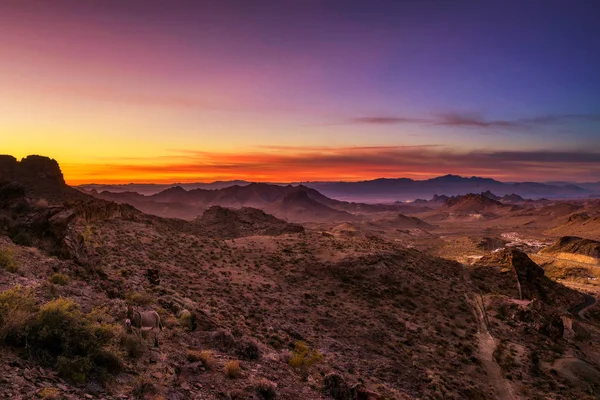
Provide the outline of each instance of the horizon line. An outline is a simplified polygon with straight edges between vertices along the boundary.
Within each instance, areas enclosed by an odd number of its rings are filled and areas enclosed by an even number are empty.
[[[117,186],[140,185],[151,185],[174,186],[185,185],[202,184],[206,185],[218,183],[245,182],[249,184],[256,183],[260,183],[278,185],[284,185],[310,183],[356,183],[369,182],[379,180],[410,180],[416,182],[421,182],[446,177],[458,177],[464,179],[471,179],[475,178],[492,180],[503,184],[518,183],[535,183],[553,185],[561,184],[570,185],[598,183],[594,181],[577,181],[559,180],[555,181],[549,180],[542,181],[528,180],[519,181],[517,180],[509,180],[505,181],[490,177],[474,175],[470,176],[455,174],[446,174],[442,175],[434,176],[426,179],[417,179],[405,177],[382,177],[370,179],[354,180],[316,180],[288,181],[252,180],[240,179],[205,181],[200,180],[180,182],[130,182],[125,183],[119,182],[90,182],[75,184],[68,184],[75,187],[94,185]]]

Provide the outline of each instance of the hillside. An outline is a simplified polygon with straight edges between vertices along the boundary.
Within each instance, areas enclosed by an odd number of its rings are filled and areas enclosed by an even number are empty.
[[[576,213],[569,216],[566,222],[557,225],[547,231],[547,233],[557,236],[584,236],[591,239],[600,240],[600,216],[592,216],[584,212],[585,213]]]
[[[597,260],[600,260],[600,242],[598,241],[572,236],[561,237],[561,238],[551,246],[545,248],[540,251],[541,254],[549,254],[553,255],[564,254],[568,254],[590,258]]]
[[[211,207],[193,222],[148,215],[128,205],[113,203],[83,195],[55,206],[26,195],[38,189],[18,180],[0,185],[0,362],[5,366],[0,381],[0,395],[7,397],[135,399],[154,398],[357,400],[420,399],[503,399],[510,392],[523,398],[583,399],[591,391],[600,390],[600,366],[593,355],[600,351],[600,320],[576,316],[587,306],[587,297],[547,278],[543,270],[522,253],[510,249],[494,253],[469,266],[402,246],[394,237],[344,234],[367,224],[361,220],[339,226],[337,235],[288,223],[256,209]],[[253,187],[249,193],[239,188],[232,189],[238,202],[270,200],[279,211],[302,217],[302,212],[344,213],[318,201],[313,191],[294,187],[281,198],[276,187]],[[158,312],[163,323],[159,348],[153,348],[153,333],[140,340],[124,326],[128,305]],[[419,219],[396,214],[380,223],[409,230],[437,229]],[[167,201],[189,195],[176,188],[162,195]],[[581,378],[576,369],[584,366],[590,378]]]
[[[96,306],[106,308],[100,316],[112,333],[106,346],[114,346],[112,367],[95,357],[81,373],[87,383],[97,381],[104,374],[120,371],[118,380],[101,385],[77,384],[78,375],[65,369],[59,375],[66,380],[59,389],[67,398],[81,398],[88,395],[115,398],[125,391],[151,391],[169,396],[187,396],[194,392],[214,399],[237,393],[253,399],[265,384],[283,398],[321,399],[324,393],[335,393],[348,382],[355,392],[375,393],[395,399],[437,393],[454,396],[469,387],[482,387],[480,381],[462,378],[477,367],[469,362],[460,367],[464,375],[448,374],[456,367],[438,362],[428,348],[442,339],[432,331],[431,320],[465,325],[465,335],[444,340],[444,351],[457,355],[474,330],[473,320],[460,292],[460,265],[410,251],[395,249],[385,243],[334,241],[317,234],[283,236],[279,239],[237,239],[232,243],[178,228],[188,223],[166,221],[134,211],[126,214],[108,203],[98,202],[94,212],[88,206],[93,203],[78,203],[57,213],[74,217],[57,219],[54,214],[45,220],[53,232],[61,228],[67,234],[54,237],[54,245],[45,250],[62,258],[52,258],[2,238],[0,248],[10,258],[11,272],[2,270],[1,290],[13,289],[17,283],[36,289],[30,296],[32,314],[56,305],[57,296],[69,297],[81,309],[66,318],[84,318]],[[159,310],[167,325],[158,351],[150,351],[145,344],[137,345],[121,326],[126,302]],[[11,224],[32,238],[32,245],[46,241],[47,234],[21,222],[48,211],[39,205],[9,218]],[[28,383],[14,393],[31,393],[54,381],[57,358],[50,358]],[[305,344],[319,353],[315,366],[291,363],[288,359]],[[241,378],[229,379],[221,370],[230,360],[242,360]],[[10,349],[22,343],[17,339],[2,356],[3,360],[31,368],[35,360],[21,362]],[[211,352],[209,361],[196,362],[191,358],[201,350]],[[418,304],[409,299],[434,290],[437,299],[422,298]],[[185,308],[191,312],[192,320],[175,318]],[[89,349],[79,353],[53,353],[90,357]],[[77,243],[61,252],[59,244]],[[142,374],[139,379],[129,372],[135,370]],[[434,386],[430,381],[432,372],[437,378]],[[414,314],[424,306],[429,312]],[[456,308],[449,318],[448,307]],[[114,213],[100,206],[116,208]]]
[[[242,237],[259,235],[274,236],[291,233],[299,233],[304,232],[304,228],[300,225],[288,223],[264,212],[255,208],[244,207],[238,210],[224,208],[219,206],[213,206],[208,209],[200,216],[193,221],[194,224],[201,228],[202,232],[208,236],[229,239]]]

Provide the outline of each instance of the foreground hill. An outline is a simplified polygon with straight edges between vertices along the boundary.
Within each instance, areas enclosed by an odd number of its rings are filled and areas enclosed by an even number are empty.
[[[258,235],[275,236],[292,233],[300,233],[305,231],[301,225],[291,224],[267,214],[261,210],[245,207],[238,210],[224,208],[219,206],[212,206],[192,222],[202,229],[206,235],[227,239]]]
[[[600,368],[596,357],[598,349],[594,342],[600,333],[597,323],[583,318],[581,313],[595,304],[588,297],[553,281],[546,277],[544,271],[526,255],[514,250],[503,250],[480,260],[470,270],[471,279],[481,292],[480,315],[483,324],[479,334],[479,343],[481,351],[489,356],[483,358],[482,364],[501,398],[563,398],[567,399],[596,398],[597,388],[600,383]]]

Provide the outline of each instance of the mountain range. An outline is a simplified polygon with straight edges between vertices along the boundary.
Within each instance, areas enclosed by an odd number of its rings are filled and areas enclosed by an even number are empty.
[[[420,198],[429,198],[437,194],[442,194],[450,196],[490,191],[499,196],[515,194],[526,198],[585,198],[600,194],[600,182],[578,184],[566,182],[543,183],[533,182],[502,182],[490,178],[476,177],[464,177],[456,175],[446,175],[426,180],[415,180],[407,178],[384,178],[355,182],[292,182],[292,186],[303,186],[317,190],[324,195],[335,199],[347,201],[373,203],[388,203],[396,201],[410,201]],[[234,181],[219,181],[211,183],[159,184],[138,184],[112,185],[92,184],[80,185],[79,188],[87,191],[132,192],[148,195],[152,195],[176,186],[189,190],[203,189],[208,190],[216,190],[234,186],[247,186],[251,182],[236,180]],[[282,183],[271,183],[275,185],[284,186],[289,185]]]

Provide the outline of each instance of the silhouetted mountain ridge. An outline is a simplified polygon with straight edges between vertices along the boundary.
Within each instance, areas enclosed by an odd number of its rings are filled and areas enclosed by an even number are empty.
[[[575,184],[568,182],[547,183],[527,182],[502,182],[489,178],[473,176],[467,177],[451,174],[425,180],[415,180],[408,178],[383,178],[354,182],[320,182],[316,181],[292,182],[292,186],[303,186],[317,190],[325,196],[340,200],[374,203],[380,202],[391,203],[395,201],[411,201],[418,198],[431,198],[434,194],[450,196],[463,195],[469,193],[479,193],[489,191],[500,197],[513,194],[528,198],[583,198],[600,193],[600,183]],[[148,195],[157,193],[170,187],[179,186],[189,191],[198,189],[209,190],[220,189],[236,186],[246,186],[252,184],[245,181],[218,181],[211,183],[196,183],[161,185],[138,185],[134,184],[120,185],[104,185],[93,184],[79,186],[85,190],[108,190],[112,192],[133,191]],[[268,183],[272,185],[285,186],[290,184],[276,183]]]

